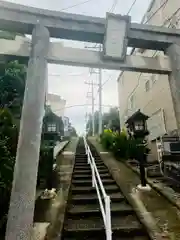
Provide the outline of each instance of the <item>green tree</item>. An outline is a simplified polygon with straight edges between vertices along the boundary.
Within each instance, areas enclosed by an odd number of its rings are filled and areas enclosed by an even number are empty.
[[[76,129],[73,127],[71,129],[71,135],[72,137],[76,137],[77,135]]]
[[[8,108],[12,113],[15,118],[20,118],[22,105],[23,101],[25,87],[26,67],[25,65],[17,63],[19,62],[17,61],[13,61],[11,62],[2,64],[0,67],[0,107],[3,108]]]
[[[18,61],[11,61],[13,62],[4,63],[0,65],[0,137],[0,180],[0,207],[2,210],[0,214],[0,219],[4,228],[6,218],[5,217],[8,211],[10,195],[13,177],[13,173],[18,139],[19,125],[24,94],[25,84],[26,70],[26,66],[18,63]],[[3,234],[5,229],[2,229]]]
[[[118,108],[114,107],[109,110],[109,112],[107,112],[103,113],[102,117],[102,121],[103,129],[104,129],[106,125],[106,127],[116,131],[117,129],[119,132],[120,128],[120,124],[119,113]],[[88,119],[86,126],[86,127],[88,134],[88,135],[92,135],[92,116],[93,115],[89,114]],[[99,113],[97,110],[94,115],[95,135],[96,134],[98,134],[99,122]]]

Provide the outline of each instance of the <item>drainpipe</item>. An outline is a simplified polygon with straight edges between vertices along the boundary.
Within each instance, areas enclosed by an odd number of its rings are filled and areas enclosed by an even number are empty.
[[[165,118],[165,114],[164,109],[161,109],[163,121],[164,125],[163,123],[165,133],[167,133],[167,130]]]

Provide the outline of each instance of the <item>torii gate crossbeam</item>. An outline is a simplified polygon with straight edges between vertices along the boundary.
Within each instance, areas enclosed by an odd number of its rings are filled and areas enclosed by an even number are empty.
[[[50,43],[47,59],[49,63],[60,64],[65,65],[85,67],[98,68],[114,70],[127,70],[131,71],[148,73],[149,72],[159,74],[168,74],[171,72],[171,68],[170,63],[168,57],[159,56],[159,57],[155,59],[150,57],[138,56],[133,55],[127,56],[123,62],[121,61],[105,60],[103,57],[103,53],[99,53],[98,51],[94,51],[85,49],[79,49],[75,48],[65,47],[60,43]],[[19,60],[24,59],[28,60],[30,53],[30,43],[24,41],[20,41],[8,40],[0,39],[0,55],[4,57],[4,59],[11,60],[19,58]]]
[[[106,19],[97,17],[87,16],[47,10],[43,9],[39,9],[18,4],[8,2],[0,1],[0,29],[3,30],[21,33],[26,34],[31,34],[34,27],[38,20],[43,23],[44,26],[48,28],[51,37],[81,41],[94,42],[99,43],[103,43],[105,34],[106,23]],[[128,42],[128,47],[137,47],[147,49],[165,50],[171,43],[179,41],[180,35],[180,30],[176,29],[176,31],[168,28],[155,26],[146,25],[135,23],[131,23],[127,34]]]

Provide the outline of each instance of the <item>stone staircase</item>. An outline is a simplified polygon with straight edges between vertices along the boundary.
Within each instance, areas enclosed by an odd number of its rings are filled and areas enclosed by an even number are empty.
[[[63,235],[62,239],[67,240],[73,240],[89,239],[94,240],[99,239],[106,239],[104,225],[96,192],[96,189],[92,187],[91,174],[90,166],[87,163],[87,158],[85,154],[85,148],[81,139],[78,145],[76,154],[74,170],[72,180],[71,192],[69,195],[69,200],[66,214],[64,224]],[[132,207],[128,203],[126,199],[123,195],[121,191],[111,176],[108,170],[96,152],[92,148],[92,152],[95,158],[97,167],[107,194],[110,195],[111,201],[111,219],[112,223],[113,239],[120,239],[145,240],[149,239],[146,230],[137,218],[135,213]]]

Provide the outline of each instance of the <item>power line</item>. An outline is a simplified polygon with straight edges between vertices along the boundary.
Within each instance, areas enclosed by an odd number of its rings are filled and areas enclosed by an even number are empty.
[[[78,74],[48,74],[48,76],[53,77],[61,77],[65,75],[67,77],[76,77],[77,75],[77,77],[85,75],[87,73],[82,73]]]
[[[114,13],[113,12],[115,9],[118,3],[118,0],[114,0],[112,5],[109,11],[110,13]],[[93,48],[96,48],[98,44],[96,43]]]
[[[93,0],[85,0],[87,1],[82,1],[76,4],[66,7],[67,8],[62,8],[60,11],[68,10],[69,9],[82,5],[91,1]]]
[[[180,8],[178,8],[169,18],[168,16],[168,20],[167,18],[161,26],[163,26],[169,21],[174,17],[172,16],[174,16],[179,12]],[[140,73],[138,77],[138,84],[129,95],[127,99],[131,98],[130,97],[135,91],[139,84],[140,79],[143,73]],[[154,57],[158,51],[157,50],[153,53],[152,57]],[[169,29],[170,27],[170,23],[168,27]]]
[[[134,0],[129,9],[127,13],[128,16],[129,14],[137,1],[138,0]]]
[[[172,20],[172,19],[180,10],[180,8],[178,8],[170,17],[165,20],[162,26],[166,25],[165,24],[171,20]],[[179,20],[179,19],[178,18],[178,20]]]
[[[91,106],[90,102],[89,104],[87,103],[84,104],[70,105],[66,107],[62,108],[58,108],[53,111],[55,113],[56,113],[63,110],[76,107],[80,107]],[[115,107],[120,108],[116,105],[106,104],[101,105],[104,107]],[[98,106],[98,104],[93,104],[96,106]]]
[[[119,0],[114,0],[112,6],[109,11],[109,12],[113,12],[115,9],[117,5],[118,1]]]
[[[158,7],[160,8],[157,8],[155,12],[143,23],[145,24],[149,22],[150,19],[151,21],[152,17],[154,17],[159,11],[160,10],[164,7],[165,7],[165,6],[168,2],[170,0],[167,0]]]
[[[156,15],[159,11],[160,9],[161,11],[161,8],[165,7],[169,0],[166,0],[165,2],[161,4],[151,16],[144,22],[143,23],[143,19],[141,23],[144,24],[148,23],[149,21],[150,19],[151,21],[152,17]],[[134,51],[136,48],[134,47],[131,51],[130,55],[132,55]]]
[[[113,74],[111,74],[105,82],[104,80],[104,84],[103,82],[102,87],[111,79]]]

